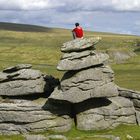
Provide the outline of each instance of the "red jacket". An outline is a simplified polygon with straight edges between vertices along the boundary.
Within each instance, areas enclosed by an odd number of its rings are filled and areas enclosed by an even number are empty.
[[[83,31],[82,27],[78,26],[72,30],[75,34],[76,38],[82,38],[83,36]]]

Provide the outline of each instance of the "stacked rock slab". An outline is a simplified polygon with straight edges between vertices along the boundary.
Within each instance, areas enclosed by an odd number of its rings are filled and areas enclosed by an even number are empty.
[[[63,132],[70,130],[71,128],[72,121],[68,114],[70,114],[69,109],[70,111],[69,106],[67,106],[63,107],[59,105],[59,107],[56,105],[51,106],[51,104],[49,104],[47,100],[44,100],[40,102],[30,101],[32,100],[12,99],[7,99],[9,100],[4,100],[0,102],[0,134],[8,134],[6,135],[12,134],[16,134],[33,132],[37,132],[50,130],[54,131]]]
[[[6,69],[1,72],[0,73],[0,128],[0,134],[17,134],[31,132],[36,132],[49,130],[58,131],[62,131],[62,132],[70,130],[71,128],[72,121],[70,117],[70,107],[69,105],[65,105],[62,110],[62,108],[60,104],[59,106],[53,103],[53,107],[51,102],[46,98],[50,93],[53,89],[55,85],[59,81],[51,76],[47,75],[46,75],[41,72],[38,70],[31,69],[32,66],[29,64],[20,64]]]
[[[44,93],[45,84],[45,80],[43,78],[42,73],[38,70],[34,70],[30,68],[33,67],[29,64],[22,64],[20,65],[19,65],[5,69],[5,70],[2,71],[4,72],[0,72],[0,95],[7,96],[20,96],[33,94]]]
[[[71,103],[73,106],[73,111],[75,115],[75,122],[78,129],[85,130],[99,130],[108,128],[112,128],[122,123],[127,124],[136,124],[135,110],[132,101],[123,97],[118,97],[119,94],[118,87],[114,82],[114,73],[110,67],[106,64],[109,58],[108,54],[96,52],[95,47],[99,40],[99,38],[91,38],[87,39],[85,38],[83,39],[78,39],[63,44],[61,50],[64,54],[61,59],[57,67],[57,69],[62,71],[66,71],[60,82],[60,86],[56,88],[49,98],[49,99],[57,101],[65,101]]]
[[[119,92],[119,96],[121,96],[131,100],[132,101],[135,108],[136,115],[136,119],[139,126],[140,126],[140,92],[126,89],[124,88],[120,88],[119,86],[118,90]]]

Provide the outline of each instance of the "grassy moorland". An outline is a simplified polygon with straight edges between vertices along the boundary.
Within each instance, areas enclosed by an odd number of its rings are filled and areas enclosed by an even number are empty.
[[[72,39],[71,30],[52,28],[48,28],[37,26],[20,25],[16,24],[10,24],[0,23],[0,70],[1,70],[7,67],[22,63],[29,63],[33,65],[33,68],[38,69],[47,74],[50,74],[56,77],[61,78],[63,73],[56,70],[56,66],[62,54],[60,51],[60,48],[63,43]],[[97,50],[105,52],[122,50],[127,52],[132,51],[136,53],[137,55],[129,59],[123,63],[117,64],[119,63],[110,63],[111,66],[115,73],[115,81],[119,86],[135,90],[140,90],[140,47],[137,45],[140,41],[140,37],[136,36],[124,35],[107,33],[95,32],[91,32],[85,31],[85,37],[93,37],[98,36],[102,37],[102,41],[96,46]],[[136,126],[120,126],[113,130],[108,130],[97,132],[87,132],[79,131],[74,129],[67,133],[63,133],[71,140],[74,140],[75,138],[80,136],[79,140],[105,140],[107,139],[95,138],[91,137],[96,134],[111,134],[122,137],[122,140],[126,140],[126,136],[127,134],[131,135],[134,139],[140,139],[140,127]],[[9,139],[12,140],[21,140],[24,138],[20,135],[16,136],[0,136],[1,140]],[[48,136],[48,133],[43,134]]]
[[[62,54],[60,51],[60,48],[63,43],[67,41],[72,40],[71,31],[69,30],[53,28],[48,28],[37,26],[33,26],[14,24],[8,24],[0,23],[0,70],[13,65],[21,63],[31,63],[35,69],[39,69],[43,72],[53,75],[56,77],[62,78],[61,77],[63,73],[56,70],[56,66]],[[97,50],[103,51],[118,50],[128,51],[132,51],[136,50],[137,56],[133,57],[124,63],[122,64],[111,64],[113,69],[115,72],[115,81],[119,86],[135,90],[140,90],[140,73],[139,75],[140,67],[140,49],[135,46],[136,42],[140,40],[140,37],[136,36],[123,35],[107,33],[91,32],[85,31],[85,37],[91,37],[98,36],[102,37],[102,41],[97,45]]]

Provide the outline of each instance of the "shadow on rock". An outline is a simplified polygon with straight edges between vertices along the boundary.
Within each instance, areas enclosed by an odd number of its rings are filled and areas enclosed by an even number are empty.
[[[60,82],[58,78],[54,78],[54,77],[50,75],[46,75],[45,74],[44,79],[46,83],[44,89],[45,93],[45,97],[49,97],[54,90],[55,87],[60,85]]]
[[[74,108],[76,114],[78,114],[85,111],[90,109],[99,108],[105,106],[107,106],[112,103],[111,101],[106,98],[93,98],[86,100],[82,102],[73,104],[73,108]]]
[[[57,115],[58,116],[67,115],[71,116],[71,103],[64,101],[59,100],[57,101],[52,99],[48,99],[48,100],[44,105],[43,107],[42,105],[42,109],[45,110],[49,111],[53,114]]]

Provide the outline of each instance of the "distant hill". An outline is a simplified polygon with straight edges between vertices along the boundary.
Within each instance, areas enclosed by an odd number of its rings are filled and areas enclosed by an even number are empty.
[[[49,32],[53,29],[45,27],[41,26],[34,25],[24,24],[10,23],[4,22],[0,22],[0,30],[16,31],[27,32]]]
[[[71,29],[57,28],[53,28],[47,27],[36,25],[25,24],[15,23],[4,22],[0,22],[0,30],[14,31],[21,32],[51,32],[59,34],[59,33],[62,34],[62,33],[65,34],[69,34],[71,31]],[[116,35],[114,36],[118,35],[119,35],[119,36],[124,34],[120,34],[105,32],[89,31],[85,31],[85,34],[89,35],[93,33],[94,33],[94,35]]]

